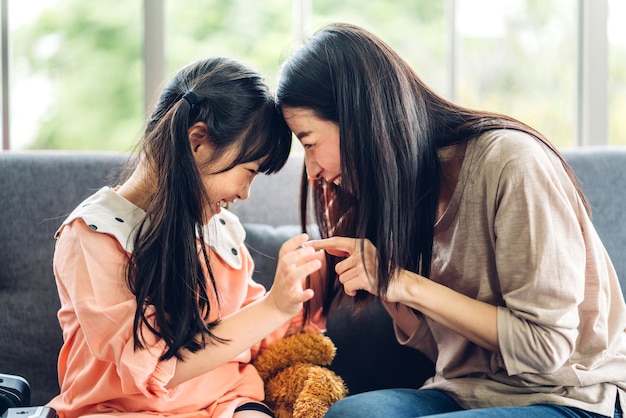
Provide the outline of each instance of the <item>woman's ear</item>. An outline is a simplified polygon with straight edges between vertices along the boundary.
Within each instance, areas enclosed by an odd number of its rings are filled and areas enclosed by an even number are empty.
[[[194,155],[200,151],[209,151],[211,148],[211,146],[207,124],[203,122],[195,122],[188,130],[188,139],[190,144],[191,150]]]

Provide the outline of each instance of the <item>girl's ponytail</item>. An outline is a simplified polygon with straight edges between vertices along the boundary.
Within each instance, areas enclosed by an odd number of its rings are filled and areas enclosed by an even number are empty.
[[[165,341],[167,348],[161,358],[181,357],[181,348],[195,352],[210,342],[226,342],[211,333],[218,321],[209,322],[211,310],[220,306],[211,306],[210,300],[220,300],[209,261],[208,250],[202,238],[202,226],[207,222],[209,202],[188,138],[188,129],[197,122],[206,123],[215,153],[213,160],[236,143],[240,152],[230,167],[240,163],[262,159],[268,161],[261,171],[272,172],[282,167],[288,157],[291,135],[280,115],[265,85],[257,74],[234,60],[217,58],[194,63],[178,72],[164,90],[148,123],[144,137],[142,155],[155,177],[147,180],[155,183],[156,189],[145,219],[136,235],[134,249],[129,262],[127,277],[129,287],[136,297],[137,305],[134,321],[134,342],[136,350],[145,346],[144,328]],[[209,279],[205,277],[203,266],[208,270]]]

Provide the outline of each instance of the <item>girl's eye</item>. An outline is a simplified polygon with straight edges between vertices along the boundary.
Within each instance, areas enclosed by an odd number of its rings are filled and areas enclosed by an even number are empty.
[[[306,149],[312,148],[313,144],[308,144],[308,143],[306,144],[302,144],[303,148]]]

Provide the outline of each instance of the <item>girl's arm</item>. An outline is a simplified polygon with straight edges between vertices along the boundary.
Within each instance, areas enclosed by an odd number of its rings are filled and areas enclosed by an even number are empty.
[[[276,274],[272,288],[265,296],[223,319],[213,330],[214,335],[229,341],[223,344],[208,344],[204,349],[194,353],[183,350],[184,360],[177,363],[176,370],[167,387],[172,387],[217,368],[256,344],[301,311],[303,304],[314,296],[314,291],[305,287],[306,277],[321,268],[321,253],[316,252],[312,247],[301,247],[308,237],[303,234],[288,241],[281,247]]]

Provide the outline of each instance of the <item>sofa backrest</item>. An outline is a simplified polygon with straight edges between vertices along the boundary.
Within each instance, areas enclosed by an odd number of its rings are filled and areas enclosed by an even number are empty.
[[[124,163],[126,157],[114,154],[47,152],[20,153],[0,153],[0,372],[22,375],[31,384],[31,400],[35,405],[47,402],[58,392],[56,373],[56,361],[62,338],[56,314],[60,306],[52,269],[52,256],[54,248],[54,233],[65,217],[75,206],[110,179],[111,174]]]
[[[51,264],[54,247],[54,233],[64,218],[78,203],[105,184],[115,184],[116,175],[128,158],[122,154],[83,152],[0,152],[0,373],[11,373],[23,376],[32,384],[32,404],[44,404],[57,393],[56,362],[62,339],[56,315],[59,305]],[[594,223],[612,258],[622,282],[622,288],[626,293],[626,214],[623,210],[623,202],[626,197],[626,147],[620,148],[588,148],[563,151],[577,173],[594,210]],[[261,248],[261,240],[273,234],[284,237],[286,227],[290,234],[298,228],[285,226],[298,224],[298,190],[302,169],[302,158],[293,157],[283,170],[273,176],[258,176],[253,185],[250,199],[232,206],[244,224],[261,226],[255,235],[249,233],[249,246]],[[361,345],[370,337],[365,333],[360,339],[348,334],[357,328],[339,316],[329,320],[329,333],[338,345]],[[274,258],[251,249],[260,276],[259,281],[266,284],[271,280]],[[363,364],[374,361],[371,356],[361,358],[346,348],[337,355],[344,363],[351,362],[352,369],[363,368]],[[391,351],[392,335],[389,329],[389,346],[378,345],[381,359]],[[381,311],[374,311],[367,320],[375,320]],[[350,373],[346,368],[339,373]],[[357,375],[353,381],[361,382]]]
[[[584,147],[560,150],[573,169],[578,178],[580,185],[592,208],[592,221],[610,256],[619,277],[623,293],[626,298],[626,212],[623,205],[626,200],[626,147]]]
[[[33,152],[0,152],[0,373],[18,374],[26,378],[32,386],[31,400],[35,404],[43,404],[58,393],[56,367],[58,351],[62,343],[62,336],[56,316],[59,304],[52,266],[55,231],[75,206],[102,186],[116,184],[121,168],[128,162],[128,155],[118,153],[37,151]],[[284,170],[272,176],[258,176],[253,185],[252,195],[259,201],[246,207],[237,202],[235,209],[243,221],[270,225],[297,224],[297,192],[301,161],[290,160]],[[264,271],[272,267],[273,259],[250,250],[255,257],[264,257],[258,261],[260,267],[267,265]]]

